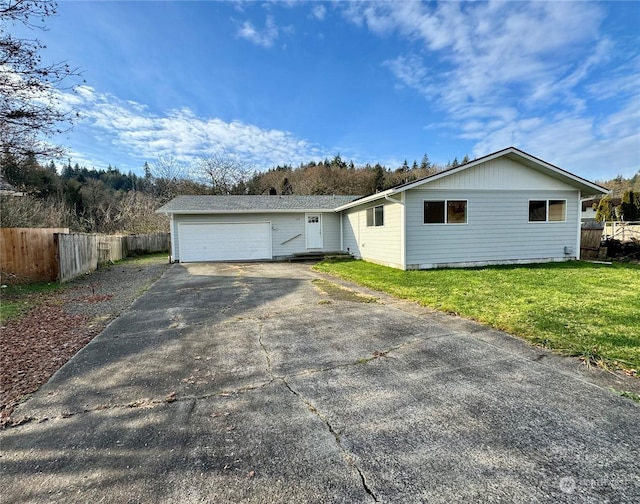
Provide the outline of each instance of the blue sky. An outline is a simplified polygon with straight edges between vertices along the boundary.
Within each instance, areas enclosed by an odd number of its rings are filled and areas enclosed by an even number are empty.
[[[358,164],[381,162],[393,168],[427,154],[433,162],[442,163],[465,156],[478,157],[512,145],[590,180],[634,175],[640,167],[640,2],[357,2],[188,2],[60,1],[57,17],[47,20],[48,32],[34,34],[45,42],[44,62],[65,60],[81,69],[84,81],[74,94],[63,92],[62,102],[79,110],[82,117],[71,133],[61,139],[74,163],[102,169],[109,164],[139,173],[143,164],[164,156],[173,157],[186,164],[223,150],[259,170],[339,155]]]

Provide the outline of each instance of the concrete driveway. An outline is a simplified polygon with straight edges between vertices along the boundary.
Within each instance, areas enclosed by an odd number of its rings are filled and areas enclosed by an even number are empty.
[[[260,503],[309,502],[640,502],[640,406],[604,388],[612,376],[580,367],[576,361],[552,356],[497,331],[379,295],[378,302],[334,286],[303,264],[175,264],[145,295],[78,354],[16,412],[33,420],[0,433],[2,472],[0,487],[3,502],[237,502]],[[622,382],[617,387],[637,386],[637,381]]]

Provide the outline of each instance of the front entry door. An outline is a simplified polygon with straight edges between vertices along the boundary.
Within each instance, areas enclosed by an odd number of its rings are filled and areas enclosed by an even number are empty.
[[[322,214],[306,214],[306,243],[307,249],[320,249],[323,247],[322,228]]]

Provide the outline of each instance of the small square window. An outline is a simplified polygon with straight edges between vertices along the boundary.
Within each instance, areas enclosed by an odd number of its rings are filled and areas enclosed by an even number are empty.
[[[441,223],[445,222],[445,201],[424,201],[424,224]]]
[[[533,200],[529,202],[529,222],[546,222],[546,200]]]
[[[549,200],[548,215],[548,220],[555,222],[560,222],[565,221],[566,200]]]
[[[463,224],[467,222],[467,211],[466,213],[467,201],[447,201],[447,223],[452,224]]]

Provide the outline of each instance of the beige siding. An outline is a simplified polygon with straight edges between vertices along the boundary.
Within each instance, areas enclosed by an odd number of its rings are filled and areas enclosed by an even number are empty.
[[[343,216],[344,238],[344,248],[355,256],[369,261],[401,268],[403,263],[402,257],[401,234],[402,225],[401,218],[402,205],[384,200],[375,203],[361,205],[345,211]],[[366,209],[380,204],[384,205],[384,225],[367,227],[366,216]]]
[[[306,251],[305,218],[305,213],[257,213],[251,214],[201,215],[173,215],[172,235],[174,259],[179,261],[179,231],[181,223],[234,223],[257,222],[270,222],[272,227],[272,252],[274,258],[285,257]],[[322,215],[323,251],[340,251],[340,223],[339,216],[334,212],[324,212]]]
[[[430,190],[443,189],[492,190],[576,190],[574,188],[549,176],[532,169],[525,168],[520,164],[506,158],[500,158],[487,161],[471,168],[427,183]]]
[[[469,263],[550,260],[564,260],[576,255],[579,197],[578,191],[507,191],[433,190],[429,184],[429,189],[415,189],[406,192],[407,246],[407,268],[426,268],[459,263]],[[434,199],[467,199],[467,224],[446,225],[442,224],[423,224],[423,201]],[[566,222],[528,222],[528,203],[530,199],[566,199]],[[565,255],[565,247],[569,247],[573,252],[572,256]]]

